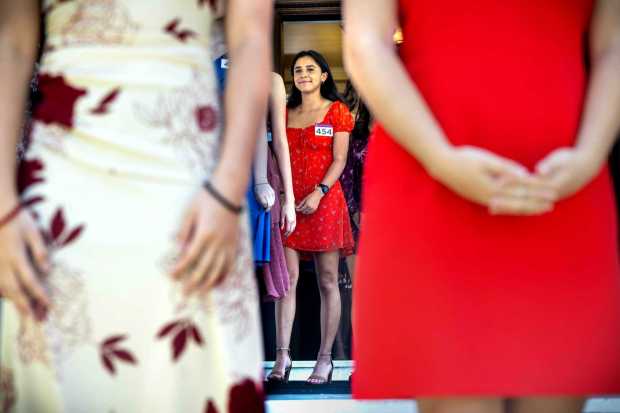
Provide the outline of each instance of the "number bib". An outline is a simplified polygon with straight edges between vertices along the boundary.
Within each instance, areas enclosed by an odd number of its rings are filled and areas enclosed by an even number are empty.
[[[333,137],[334,133],[333,126],[329,124],[316,124],[315,127],[315,136],[329,137]]]

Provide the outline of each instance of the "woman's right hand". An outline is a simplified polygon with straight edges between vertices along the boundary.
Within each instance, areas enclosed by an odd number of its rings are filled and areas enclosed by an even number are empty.
[[[50,269],[48,251],[41,233],[29,212],[21,211],[17,217],[0,229],[0,294],[13,303],[20,314],[27,317],[31,317],[41,321],[44,317],[50,305],[49,297],[41,282],[39,274],[46,274]],[[29,258],[28,251],[30,252],[34,262]]]
[[[296,227],[296,218],[295,203],[290,201],[283,201],[281,208],[280,223],[280,227],[284,232],[284,236],[287,237],[293,233]]]
[[[240,216],[226,209],[205,190],[201,188],[195,195],[190,206],[185,213],[177,238],[181,248],[180,257],[171,270],[171,276],[182,284],[184,293],[188,295],[205,295],[216,285],[222,281],[234,268],[239,240],[239,224]]]
[[[529,173],[525,167],[514,161],[504,158],[484,149],[470,146],[461,146],[448,149],[434,166],[431,174],[440,182],[465,199],[487,207],[491,214],[504,215],[539,215],[551,210],[558,197],[555,189],[542,178]]]

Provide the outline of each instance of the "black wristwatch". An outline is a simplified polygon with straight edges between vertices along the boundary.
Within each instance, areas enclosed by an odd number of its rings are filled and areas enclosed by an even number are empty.
[[[330,187],[324,184],[318,184],[317,187],[321,191],[323,195],[326,195],[329,191]]]

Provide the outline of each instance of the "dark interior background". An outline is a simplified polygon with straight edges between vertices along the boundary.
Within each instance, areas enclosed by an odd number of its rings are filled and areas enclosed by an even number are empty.
[[[326,57],[340,91],[343,91],[347,77],[343,67],[341,41],[342,32],[341,25],[340,1],[304,1],[276,0],[274,19],[274,70],[282,75],[289,91],[292,80],[289,69],[293,56],[300,50],[315,49]],[[297,292],[297,309],[291,342],[291,355],[294,360],[315,360],[320,343],[320,300],[313,262],[303,262]],[[351,359],[351,281],[345,265],[341,261],[340,270],[340,287],[342,303],[342,317],[339,331],[333,350],[334,359]],[[264,332],[264,341],[266,360],[275,360],[275,303],[263,303],[261,307]]]

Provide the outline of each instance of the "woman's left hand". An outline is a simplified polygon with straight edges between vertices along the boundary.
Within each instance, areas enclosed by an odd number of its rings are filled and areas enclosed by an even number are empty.
[[[304,198],[301,202],[296,208],[297,211],[303,214],[308,215],[313,214],[318,208],[321,200],[323,196],[318,190],[314,190],[314,191]]]
[[[583,149],[565,147],[554,150],[538,163],[535,169],[537,174],[549,183],[550,186],[555,189],[558,196],[558,200],[566,198],[576,193],[588,184],[598,173],[603,163],[597,160]]]

